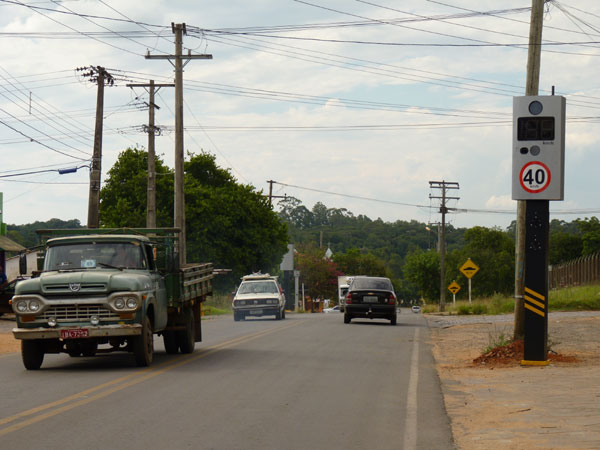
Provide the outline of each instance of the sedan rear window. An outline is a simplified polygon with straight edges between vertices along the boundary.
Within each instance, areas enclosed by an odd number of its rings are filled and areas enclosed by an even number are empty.
[[[355,278],[350,290],[365,290],[369,289],[378,290],[387,290],[392,291],[393,287],[390,280],[386,278]]]

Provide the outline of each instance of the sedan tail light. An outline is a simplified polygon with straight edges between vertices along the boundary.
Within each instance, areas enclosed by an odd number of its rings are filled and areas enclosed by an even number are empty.
[[[352,294],[350,293],[349,292],[345,298],[346,304],[351,304],[352,302]]]
[[[394,293],[390,293],[388,299],[388,304],[395,304],[397,299],[396,300],[396,295],[395,297]]]

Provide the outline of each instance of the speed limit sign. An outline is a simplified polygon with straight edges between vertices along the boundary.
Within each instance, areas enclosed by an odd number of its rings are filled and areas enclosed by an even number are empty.
[[[520,183],[522,188],[527,192],[535,194],[543,192],[550,184],[551,180],[551,172],[547,165],[539,161],[533,161],[524,165],[520,172]]]

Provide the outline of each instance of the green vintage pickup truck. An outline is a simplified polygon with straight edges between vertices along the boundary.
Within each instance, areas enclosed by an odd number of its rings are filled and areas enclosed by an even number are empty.
[[[192,353],[196,342],[201,341],[201,304],[212,291],[213,265],[209,263],[179,265],[177,249],[178,229],[95,229],[41,230],[37,232],[47,239],[43,270],[33,278],[17,283],[11,305],[17,320],[17,328],[13,329],[14,338],[21,340],[22,358],[25,367],[32,371],[41,367],[45,354],[65,352],[74,357],[117,351],[132,352],[139,367],[152,364],[154,334],[162,335],[166,351],[170,353]]]

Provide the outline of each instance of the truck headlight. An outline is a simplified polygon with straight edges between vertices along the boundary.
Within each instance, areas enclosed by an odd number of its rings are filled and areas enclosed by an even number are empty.
[[[137,299],[134,297],[129,297],[128,299],[127,297],[126,304],[127,308],[132,309],[138,308],[137,307]]]
[[[119,309],[123,309],[125,306],[125,299],[120,297],[116,299],[114,303],[115,307],[115,308]]]
[[[33,312],[35,312],[39,311],[40,307],[40,304],[38,300],[31,300],[29,303],[29,310]]]
[[[27,310],[27,302],[25,301],[19,301],[16,305],[16,309],[20,312],[26,312]]]

